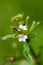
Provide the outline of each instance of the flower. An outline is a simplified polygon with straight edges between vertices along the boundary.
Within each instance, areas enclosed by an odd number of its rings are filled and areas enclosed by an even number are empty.
[[[24,25],[20,24],[19,27],[19,28],[23,30],[27,30],[27,27]]]
[[[25,42],[28,37],[26,36],[28,35],[20,34],[19,35],[19,42],[23,42],[21,41]]]

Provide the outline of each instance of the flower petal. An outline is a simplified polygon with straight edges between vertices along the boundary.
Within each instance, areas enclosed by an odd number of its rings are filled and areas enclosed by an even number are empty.
[[[21,29],[23,29],[23,25],[20,24],[19,27]]]
[[[23,38],[23,42],[26,42],[25,38],[24,40]]]
[[[19,38],[19,42],[22,42],[24,40],[21,38]]]
[[[23,30],[27,30],[26,26],[23,26]]]
[[[24,39],[27,39],[28,38],[27,35],[24,35]]]

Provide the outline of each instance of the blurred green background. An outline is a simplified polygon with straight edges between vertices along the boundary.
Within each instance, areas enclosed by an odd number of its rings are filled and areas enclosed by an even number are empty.
[[[34,31],[35,33],[37,33],[35,38],[31,40],[30,44],[31,44],[32,47],[37,56],[39,52],[39,48],[40,46],[43,46],[43,0],[0,0],[0,37],[4,36],[5,35],[12,33],[11,29],[10,29],[10,25],[11,25],[11,17],[12,17],[18,14],[18,13],[24,13],[24,15],[26,15],[26,16],[30,16],[30,21],[29,22],[33,21],[34,19],[35,21],[40,21],[40,25]],[[14,42],[15,40],[12,39],[9,39],[5,41],[0,41],[0,57],[4,59],[5,56],[7,57],[7,56],[10,56],[10,55],[16,55],[17,52],[19,52],[21,58],[22,57],[22,54],[20,54],[22,51],[21,51],[22,50],[22,47],[21,47],[22,45],[19,44],[19,48],[13,49],[11,45],[13,41]],[[19,49],[21,49],[20,51]],[[17,50],[18,49],[18,50]],[[13,50],[13,51],[12,51]],[[6,59],[6,58],[5,59]]]

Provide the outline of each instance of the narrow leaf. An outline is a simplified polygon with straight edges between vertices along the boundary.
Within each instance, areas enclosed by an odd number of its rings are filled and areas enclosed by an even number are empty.
[[[0,38],[1,40],[5,40],[9,38],[15,38],[16,35],[14,34],[10,34],[5,36],[4,36]]]
[[[39,22],[36,23],[34,20],[29,30],[29,33],[31,33],[37,26],[38,25],[41,23]]]

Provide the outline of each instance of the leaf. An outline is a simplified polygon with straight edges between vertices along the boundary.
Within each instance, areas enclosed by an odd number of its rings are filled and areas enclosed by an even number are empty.
[[[23,53],[28,62],[32,64],[33,65],[35,64],[33,63],[35,63],[33,58],[31,54],[30,55],[30,50],[28,45],[26,44],[24,44],[24,48]]]
[[[1,40],[5,40],[9,38],[16,38],[16,35],[14,34],[11,34],[4,36],[1,38],[0,37]]]
[[[29,48],[27,44],[24,44],[23,49],[24,47],[23,52],[23,54],[26,59],[28,60],[28,56],[30,53],[30,52]]]
[[[12,62],[8,62],[4,65],[34,65],[30,62],[27,62],[27,60],[23,59],[18,61]]]
[[[24,53],[27,57],[30,52],[29,47],[27,44],[23,44],[25,45],[22,47],[24,47],[23,51],[23,55]]]
[[[38,25],[41,23],[39,22],[36,23],[34,20],[29,30],[29,33],[31,33],[37,26]]]
[[[40,48],[39,59],[39,63],[42,65],[43,65],[43,46],[41,47]]]

